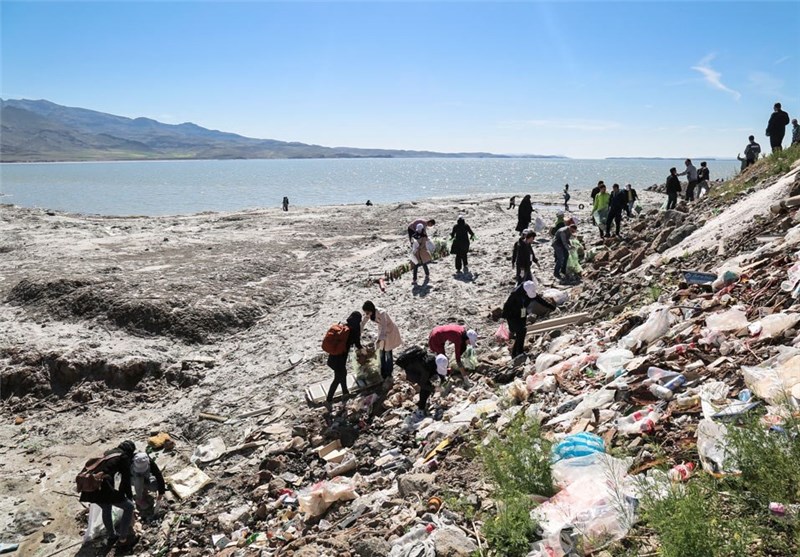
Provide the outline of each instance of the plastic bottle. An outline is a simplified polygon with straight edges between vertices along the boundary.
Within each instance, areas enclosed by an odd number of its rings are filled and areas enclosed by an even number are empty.
[[[675,399],[675,408],[679,410],[686,410],[694,407],[699,404],[701,400],[699,395],[694,395],[690,396],[685,396]]]
[[[624,434],[629,434],[648,433],[654,430],[655,424],[660,417],[660,413],[653,406],[648,406],[647,408],[625,417],[618,420],[617,427],[618,432]]]
[[[617,420],[618,424],[633,424],[647,417],[648,414],[654,410],[654,408],[652,405],[646,407],[627,416],[622,417]]]
[[[679,375],[665,383],[664,386],[671,391],[674,392],[686,384],[687,380],[684,375]]]
[[[690,462],[677,465],[670,469],[667,474],[669,478],[672,482],[679,482],[687,480],[692,474],[695,468],[695,464]]]
[[[656,383],[651,385],[648,390],[654,396],[662,400],[671,400],[674,396],[674,392],[665,386]]]
[[[675,356],[685,354],[687,350],[695,348],[695,343],[681,343],[668,348],[664,350],[663,354],[665,358],[670,358],[668,357]]]
[[[425,539],[436,528],[432,523],[427,525],[419,525],[411,530],[403,536],[397,539],[394,543],[400,546],[408,544],[412,542]]]

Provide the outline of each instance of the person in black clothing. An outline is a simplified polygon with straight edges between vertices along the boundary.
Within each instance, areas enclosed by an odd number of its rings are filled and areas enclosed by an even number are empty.
[[[526,281],[515,288],[508,297],[502,309],[502,315],[507,321],[510,334],[514,341],[511,353],[512,358],[515,358],[524,352],[524,345],[527,329],[527,323],[528,307],[534,300],[552,310],[557,308],[537,294],[537,290],[536,283],[532,281]]]
[[[698,170],[698,198],[702,195],[707,194],[709,190],[710,186],[710,172],[705,161],[700,163],[700,167]]]
[[[592,189],[590,195],[593,202],[595,200],[594,199],[604,185],[604,181],[600,180],[597,185],[597,186]]]
[[[534,263],[539,266],[538,260],[533,251],[532,244],[536,236],[535,232],[528,230],[524,230],[523,235],[514,245],[512,253],[512,267],[514,267],[516,272],[516,280],[518,284],[532,279],[531,265]]]
[[[554,277],[559,280],[567,279],[567,264],[572,236],[577,233],[577,225],[571,223],[560,228],[555,234],[551,242],[554,252],[555,265],[554,270]]]
[[[629,218],[633,216],[632,212],[636,202],[639,198],[638,199],[638,194],[635,189],[633,189],[631,184],[627,184],[624,193],[626,196],[627,205],[626,203],[626,212]]]
[[[511,209],[516,207],[516,196],[512,196],[510,199],[509,204],[509,206],[507,210],[511,210]]]
[[[288,211],[289,203],[289,198],[285,196],[284,197],[282,203],[283,212],[284,211]]]
[[[126,439],[115,448],[106,451],[105,456],[112,456],[99,466],[95,471],[104,473],[104,478],[99,490],[88,492],[81,492],[80,501],[97,504],[102,509],[102,519],[110,541],[116,541],[123,546],[131,546],[135,541],[132,531],[132,527],[134,507],[131,483],[131,466],[136,447],[132,441]],[[122,509],[123,513],[119,523],[119,529],[115,531],[112,510],[114,506]],[[121,477],[119,489],[115,489],[115,477],[118,473]]]
[[[418,346],[412,346],[404,351],[397,359],[397,365],[404,370],[409,381],[420,386],[420,394],[417,406],[419,415],[423,415],[427,410],[427,404],[428,400],[435,390],[432,380],[444,381],[448,373],[449,362],[445,355],[435,355]]]
[[[753,134],[748,137],[749,142],[744,151],[744,155],[745,155],[741,170],[743,170],[749,166],[756,163],[761,152],[761,148],[759,144],[755,140]],[[739,158],[737,154],[737,159]]]
[[[627,193],[620,190],[619,184],[614,183],[612,187],[612,191],[609,206],[609,211],[606,222],[606,236],[610,236],[610,232],[612,221],[615,223],[616,232],[616,236],[620,236],[620,226],[623,212],[626,210],[628,202],[628,197]]]
[[[770,143],[773,153],[782,151],[782,142],[785,135],[785,128],[790,123],[789,114],[782,110],[781,103],[775,103],[772,114],[770,117],[766,130],[766,134],[770,139]]]
[[[681,191],[681,186],[676,167],[672,167],[670,170],[670,174],[666,180],[666,191],[668,198],[666,210],[668,210],[676,208],[678,196]]]
[[[565,212],[569,212],[569,201],[571,197],[569,191],[569,184],[565,184],[563,193],[564,203],[564,210]]]
[[[457,223],[453,228],[450,237],[453,241],[451,247],[450,253],[455,255],[455,264],[456,272],[460,273],[463,265],[464,273],[468,273],[468,263],[467,256],[470,245],[470,239],[474,240],[475,235],[468,224],[467,225],[463,216],[458,216]]]
[[[515,230],[521,233],[530,225],[533,210],[530,195],[525,195],[518,207],[518,222]]]
[[[346,351],[340,355],[329,354],[327,361],[327,365],[334,371],[334,378],[329,388],[326,400],[326,406],[330,409],[337,388],[341,385],[343,396],[345,400],[350,395],[347,386],[347,361],[351,347],[355,345],[358,350],[362,348],[360,339],[361,337],[361,328],[362,316],[360,312],[354,310],[346,320],[346,324],[349,328],[349,333],[346,345]]]

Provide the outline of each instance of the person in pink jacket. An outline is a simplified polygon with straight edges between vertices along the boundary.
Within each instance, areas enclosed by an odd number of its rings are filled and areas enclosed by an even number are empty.
[[[362,328],[371,321],[377,324],[378,330],[377,349],[379,353],[381,373],[382,377],[386,379],[392,376],[394,362],[393,361],[393,351],[401,346],[402,341],[399,330],[387,312],[381,308],[377,308],[372,301],[366,301],[361,308],[364,313],[364,320],[362,324]]]
[[[463,368],[461,357],[468,344],[474,347],[477,341],[477,333],[473,330],[468,330],[462,326],[455,323],[436,327],[431,331],[429,337],[429,349],[436,354],[440,354],[445,355],[445,346],[448,341],[453,344],[457,364],[462,370]]]

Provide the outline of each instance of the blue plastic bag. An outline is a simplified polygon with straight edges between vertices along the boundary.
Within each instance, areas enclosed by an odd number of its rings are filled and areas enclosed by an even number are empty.
[[[552,448],[552,461],[556,462],[562,459],[566,459],[585,456],[597,453],[605,453],[605,445],[602,438],[594,434],[586,432],[582,432],[569,435]]]

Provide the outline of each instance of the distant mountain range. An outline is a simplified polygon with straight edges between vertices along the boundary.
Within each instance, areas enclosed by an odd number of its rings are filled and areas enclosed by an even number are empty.
[[[189,159],[298,159],[321,158],[412,158],[435,157],[462,158],[505,158],[509,156],[486,153],[442,153],[427,151],[371,149],[340,147],[329,147],[268,139],[256,139],[204,128],[192,123],[173,125],[142,117],[133,119],[81,108],[66,107],[44,100],[0,100],[0,162],[89,161]],[[536,155],[526,155],[531,158],[564,158]]]

